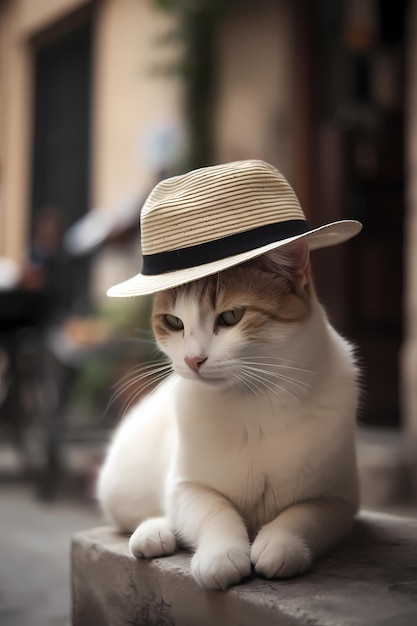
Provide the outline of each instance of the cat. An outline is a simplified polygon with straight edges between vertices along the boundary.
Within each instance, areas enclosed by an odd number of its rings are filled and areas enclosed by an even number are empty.
[[[152,558],[173,554],[179,546],[194,551],[191,564],[194,579],[204,588],[223,590],[247,577],[252,571],[266,578],[288,578],[305,572],[317,557],[349,533],[358,505],[358,484],[355,449],[355,420],[358,401],[357,369],[351,345],[334,330],[316,296],[310,273],[309,250],[304,238],[252,260],[219,273],[154,295],[152,325],[158,346],[170,359],[174,372],[134,408],[117,429],[98,479],[98,496],[105,513],[121,531],[132,533],[129,544],[131,554],[138,558]]]

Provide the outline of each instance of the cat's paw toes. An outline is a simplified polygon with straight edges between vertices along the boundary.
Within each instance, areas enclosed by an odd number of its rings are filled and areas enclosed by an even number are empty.
[[[137,558],[153,558],[170,555],[174,553],[176,549],[176,542],[175,535],[169,527],[167,521],[163,518],[154,518],[147,520],[140,524],[136,530],[132,535],[129,542],[129,549],[131,554]]]
[[[312,558],[311,551],[303,540],[292,533],[288,531],[280,530],[265,529],[260,531],[253,544],[251,550],[251,560],[257,573],[266,578],[288,578],[299,575],[304,572],[311,566]]]
[[[192,560],[192,573],[198,584],[203,588],[210,589],[224,590],[233,585],[238,583],[251,572],[251,564],[248,548],[247,550],[236,547],[232,547],[222,552],[216,553],[198,549]]]

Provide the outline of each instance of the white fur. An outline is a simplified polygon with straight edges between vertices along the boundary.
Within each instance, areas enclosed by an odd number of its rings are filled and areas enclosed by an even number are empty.
[[[179,297],[174,313],[184,321],[184,335],[177,332],[163,348],[172,359],[175,373],[131,411],[116,432],[98,481],[98,495],[105,512],[120,529],[133,532],[129,547],[135,556],[149,558],[173,553],[177,544],[193,549],[192,572],[202,587],[225,589],[249,574],[253,565],[256,572],[268,578],[293,576],[306,570],[314,557],[332,545],[347,533],[357,508],[358,494],[354,442],[357,395],[356,374],[351,348],[329,324],[322,308],[313,294],[311,315],[303,322],[270,325],[264,329],[262,353],[258,344],[249,344],[239,333],[239,324],[213,335],[211,315],[201,318],[196,302]],[[249,392],[237,386],[241,356],[256,363]],[[185,365],[183,356],[210,355],[198,375]],[[212,380],[221,377],[227,381],[224,385]],[[257,376],[267,378],[266,387]]]

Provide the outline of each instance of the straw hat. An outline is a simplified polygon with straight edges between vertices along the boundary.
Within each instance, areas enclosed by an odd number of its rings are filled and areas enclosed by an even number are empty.
[[[347,240],[359,233],[362,227],[359,222],[350,220],[337,221],[314,229],[310,228],[295,193],[282,174],[269,164],[259,160],[247,160],[199,169],[160,182],[151,192],[144,205],[141,215],[141,231],[143,262],[142,272],[127,280],[110,288],[107,293],[112,297],[125,297],[149,294],[184,284],[218,272],[239,264],[301,238],[305,238],[312,250],[337,244]]]

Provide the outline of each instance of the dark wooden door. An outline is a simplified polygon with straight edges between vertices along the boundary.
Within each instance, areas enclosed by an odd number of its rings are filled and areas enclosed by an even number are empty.
[[[314,224],[344,218],[359,219],[364,225],[363,233],[347,244],[315,253],[316,280],[320,294],[336,327],[356,344],[358,360],[361,367],[362,405],[359,420],[373,426],[398,426],[400,422],[400,406],[399,357],[402,344],[404,191],[404,71],[405,63],[404,26],[408,2],[400,1],[390,6],[385,2],[374,2],[375,14],[370,22],[355,23],[348,19],[350,0],[339,2],[320,0],[315,5],[316,10],[312,26],[315,49],[315,77],[313,95],[315,104],[314,135],[312,169],[316,181],[313,214]]]
[[[34,53],[35,98],[33,169],[32,209],[35,214],[47,205],[55,205],[68,225],[85,213],[88,207],[89,191],[90,131],[91,53],[91,24],[87,23],[54,42],[38,48]]]
[[[32,244],[37,235],[36,230],[51,228],[50,224],[58,222],[62,232],[83,215],[89,207],[90,152],[91,66],[92,42],[92,22],[90,18],[74,28],[59,31],[56,36],[48,37],[48,42],[35,45],[33,54],[34,72],[34,104],[31,208],[32,214]],[[80,312],[87,307],[88,294],[88,259],[69,258],[62,247],[55,251],[56,261],[50,265],[57,274],[53,279],[63,310]]]

